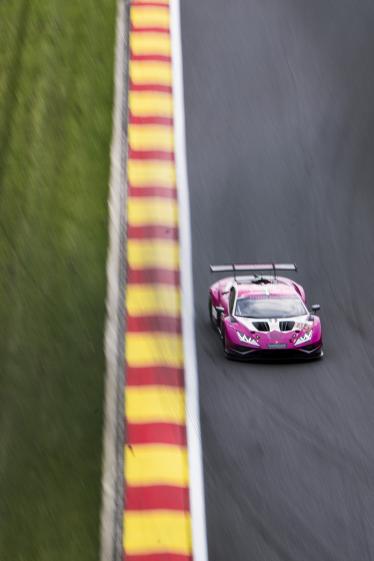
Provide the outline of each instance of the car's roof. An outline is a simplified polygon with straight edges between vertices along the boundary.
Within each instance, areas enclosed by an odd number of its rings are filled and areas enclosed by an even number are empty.
[[[252,297],[252,298],[268,296],[269,297],[279,297],[296,296],[297,293],[294,287],[285,285],[278,283],[272,284],[258,284],[238,285],[238,298],[247,297]]]
[[[275,279],[271,277],[263,277],[259,278],[251,277],[237,277],[236,281],[238,297],[240,298],[245,297],[253,297],[253,298],[266,296],[271,297],[279,297],[300,296],[296,286],[291,279],[283,277],[279,277]]]

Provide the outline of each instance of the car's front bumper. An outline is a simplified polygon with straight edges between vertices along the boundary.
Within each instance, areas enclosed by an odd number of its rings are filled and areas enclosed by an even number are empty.
[[[256,360],[261,361],[272,361],[277,362],[300,361],[318,359],[322,358],[323,354],[323,347],[321,342],[320,342],[300,347],[280,349],[257,349],[244,346],[232,345],[226,351],[226,355],[230,358],[239,360],[252,361]]]

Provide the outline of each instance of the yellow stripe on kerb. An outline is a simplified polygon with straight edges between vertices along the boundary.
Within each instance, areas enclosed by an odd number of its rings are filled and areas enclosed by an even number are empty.
[[[125,513],[124,546],[127,554],[140,554],[165,552],[186,555],[190,555],[192,546],[191,541],[190,517],[186,512],[170,511],[151,511],[131,512]]]
[[[135,187],[138,186],[142,187],[143,186],[152,185],[169,188],[174,187],[176,178],[174,163],[167,161],[154,161],[130,160],[128,162],[128,178],[131,185]]]
[[[174,145],[174,135],[172,127],[151,125],[129,125],[128,129],[129,137],[129,144],[133,150],[156,150],[173,151]]]
[[[132,6],[130,12],[130,20],[132,24],[136,27],[156,27],[168,29],[169,27],[169,10],[162,8],[153,7],[145,6]]]
[[[133,226],[158,225],[168,227],[175,227],[178,222],[178,213],[177,202],[163,198],[151,197],[138,197],[140,198],[130,197],[128,203],[128,223]]]
[[[139,486],[144,485],[166,485],[187,486],[189,481],[188,476],[188,461],[186,449],[177,446],[165,445],[135,445],[130,448],[126,447],[124,460],[126,473],[126,480],[129,485]]]
[[[158,422],[167,422],[181,424],[185,423],[185,400],[184,391],[179,388],[170,388],[161,386],[157,387],[139,386],[141,387],[128,387],[125,393],[126,416],[128,421],[133,423]]]
[[[166,117],[171,118],[173,115],[173,103],[172,96],[168,93],[149,92],[129,91],[129,109],[133,115],[141,117]]]
[[[171,52],[170,38],[168,34],[162,33],[140,33],[130,33],[130,48],[135,55],[155,55],[170,56]]]
[[[128,313],[132,316],[163,316],[167,315],[175,317],[180,315],[180,303],[181,299],[179,287],[173,286],[132,284],[130,283],[127,288],[126,297],[126,304]]]
[[[132,81],[137,84],[154,84],[166,86],[170,86],[172,81],[171,65],[169,62],[141,61],[130,61],[129,66],[129,74]]]
[[[137,269],[152,268],[163,268],[171,270],[179,270],[179,244],[171,240],[134,240],[128,239],[128,262],[131,268]]]
[[[149,333],[132,333],[128,332],[126,335],[126,358],[129,366],[138,367],[142,367],[161,366],[179,368],[183,367],[183,343],[180,335],[171,334]]]

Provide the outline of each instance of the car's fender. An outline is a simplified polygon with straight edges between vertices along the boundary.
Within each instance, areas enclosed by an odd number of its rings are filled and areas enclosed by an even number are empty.
[[[300,296],[304,303],[306,302],[306,297],[304,288],[299,284],[293,281],[292,283],[295,289]]]

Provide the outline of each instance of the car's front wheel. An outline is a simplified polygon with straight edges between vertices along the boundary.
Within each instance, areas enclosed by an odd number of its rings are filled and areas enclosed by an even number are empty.
[[[222,329],[222,341],[225,357],[229,360],[233,360],[233,355],[228,348],[227,343],[227,339],[224,327]]]

